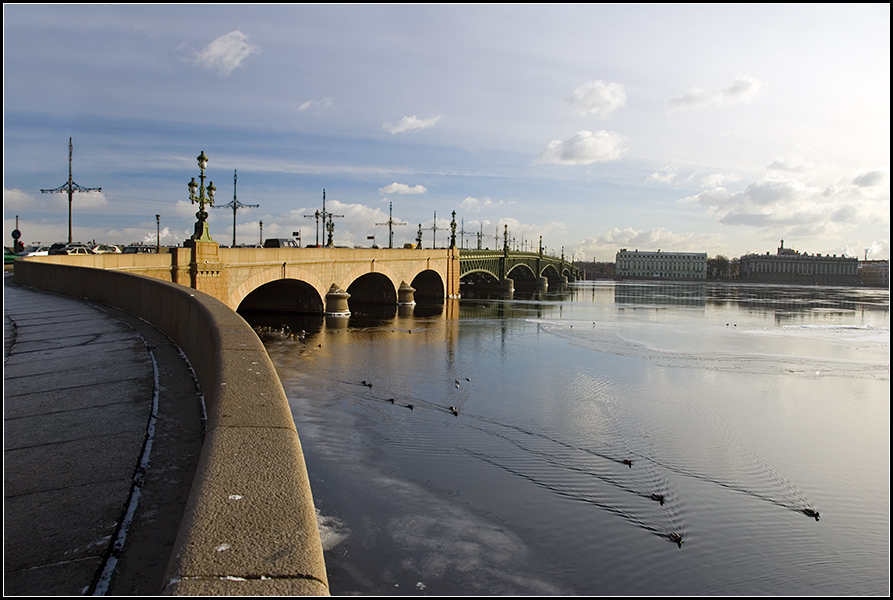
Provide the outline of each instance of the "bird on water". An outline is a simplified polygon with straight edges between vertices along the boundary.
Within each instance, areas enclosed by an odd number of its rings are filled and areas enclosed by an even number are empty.
[[[668,536],[668,537],[672,542],[677,543],[678,547],[681,548],[683,539],[682,535],[676,532],[671,532]]]
[[[806,508],[801,511],[807,516],[812,517],[817,521],[819,521],[819,516],[820,518],[819,512],[813,509],[809,508]]]
[[[660,502],[661,505],[663,505],[665,501],[665,498],[663,494],[660,494],[654,493],[650,495],[652,500]]]
[[[631,468],[633,461],[630,459],[624,459],[623,461],[622,459],[622,464],[629,466]]]

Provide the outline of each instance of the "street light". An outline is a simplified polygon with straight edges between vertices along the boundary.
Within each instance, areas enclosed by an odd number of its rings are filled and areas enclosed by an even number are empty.
[[[156,214],[157,230],[157,236],[156,253],[160,253],[160,214]]]
[[[205,176],[205,172],[208,162],[208,158],[203,151],[197,158],[200,171],[200,185],[196,182],[194,176],[188,185],[190,192],[190,202],[199,204],[199,210],[196,214],[197,220],[192,240],[196,241],[213,242],[213,239],[210,237],[207,220],[208,214],[205,210],[205,203],[213,207],[213,200],[216,189],[211,181],[207,189],[207,198],[205,195],[206,189],[204,184]]]

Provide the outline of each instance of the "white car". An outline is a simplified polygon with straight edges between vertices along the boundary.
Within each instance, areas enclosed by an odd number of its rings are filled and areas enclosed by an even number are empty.
[[[17,253],[17,256],[27,257],[28,256],[44,256],[48,255],[50,249],[50,245],[33,245],[26,248],[21,252]]]
[[[119,247],[115,245],[105,244],[97,244],[95,245],[91,245],[90,248],[95,254],[121,254],[122,252]]]

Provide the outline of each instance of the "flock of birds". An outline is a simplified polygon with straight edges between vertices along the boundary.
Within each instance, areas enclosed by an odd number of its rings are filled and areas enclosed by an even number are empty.
[[[297,341],[306,341],[306,333],[303,329],[297,332],[292,332],[286,326],[280,329],[274,328],[263,327],[257,328],[259,333],[273,334],[281,337],[289,337]],[[683,535],[677,532],[670,532],[667,536],[670,541],[677,544],[680,549],[682,547],[683,539]],[[819,512],[811,508],[804,508],[799,511],[819,522],[820,516]],[[655,493],[651,493],[650,499],[664,505],[666,498],[663,494]],[[447,410],[454,416],[458,416],[459,412],[457,407],[450,405]],[[622,459],[622,464],[632,468],[633,462],[631,459]],[[372,388],[373,384],[365,380],[360,383],[365,387]],[[459,390],[461,381],[459,379],[454,379],[455,387]],[[414,409],[416,405],[410,404],[403,405],[410,410]],[[392,404],[396,404],[396,398],[388,398],[388,402]],[[466,378],[466,381],[470,382],[471,378]],[[731,325],[737,328],[737,324]],[[727,322],[726,326],[730,326]]]
[[[680,548],[684,540],[683,535],[677,532],[670,532],[666,537]],[[818,522],[820,517],[819,512],[811,508],[805,508],[800,511],[808,516],[813,518]],[[666,500],[665,494],[651,493],[650,499],[659,503],[662,507]],[[458,408],[452,405],[447,408],[454,417],[459,415]],[[622,459],[620,462],[630,468],[633,466],[633,459]],[[372,388],[373,384],[365,380],[360,383],[365,387]],[[461,383],[459,379],[455,379],[455,387],[459,389]],[[416,407],[412,404],[406,404],[405,407],[412,410]],[[388,398],[388,402],[392,404],[396,404],[395,398]],[[465,380],[471,382],[470,377]]]

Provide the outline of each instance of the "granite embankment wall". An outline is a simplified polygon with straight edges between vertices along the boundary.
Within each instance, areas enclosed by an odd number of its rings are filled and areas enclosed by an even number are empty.
[[[328,595],[328,584],[318,526],[302,449],[284,390],[265,350],[254,331],[237,313],[215,298],[190,288],[153,278],[116,271],[24,260],[15,262],[14,281],[34,288],[91,299],[117,307],[148,321],[171,338],[189,358],[203,391],[208,415],[205,440],[183,520],[169,564],[165,595]]]

